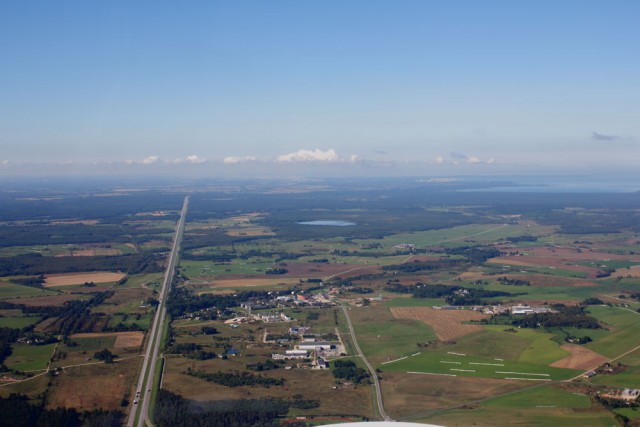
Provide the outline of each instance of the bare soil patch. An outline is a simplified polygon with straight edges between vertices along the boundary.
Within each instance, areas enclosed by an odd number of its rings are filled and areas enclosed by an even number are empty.
[[[453,310],[435,309],[427,307],[392,307],[390,309],[394,317],[402,319],[410,319],[423,321],[433,328],[435,333],[439,340],[444,341],[449,341],[482,330],[481,325],[466,324],[460,323],[466,321],[486,319],[488,316],[482,313],[468,310]]]
[[[616,270],[611,276],[614,277],[618,277],[618,276],[635,278],[640,277],[640,265],[635,265],[637,266],[631,266],[628,268],[621,268]]]
[[[124,273],[106,272],[85,272],[81,273],[57,274],[47,275],[44,284],[45,287],[51,287],[75,285],[82,284],[86,282],[100,283],[115,282],[123,278],[125,275]]]
[[[585,347],[574,344],[565,344],[560,347],[569,352],[569,355],[551,364],[552,367],[585,370],[591,369],[609,360],[608,358]]]
[[[71,335],[70,338],[91,338],[112,336],[116,337],[114,348],[123,348],[140,347],[144,339],[144,333],[140,331],[133,331],[131,332],[123,332],[101,333],[80,333]]]

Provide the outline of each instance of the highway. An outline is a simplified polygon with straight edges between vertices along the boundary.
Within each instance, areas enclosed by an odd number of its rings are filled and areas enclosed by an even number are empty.
[[[342,309],[344,313],[352,339],[353,345],[359,356],[363,361],[369,370],[374,383],[374,388],[376,396],[377,407],[380,417],[385,421],[393,421],[386,413],[384,409],[381,390],[378,377],[376,371],[366,358],[359,347],[351,320],[346,307],[342,305]]]
[[[189,202],[189,196],[185,196],[179,220],[177,224],[172,247],[168,260],[163,282],[159,294],[159,302],[152,326],[148,336],[146,351],[132,402],[132,407],[127,423],[127,427],[151,425],[150,418],[148,413],[153,391],[156,365],[162,336],[163,326],[166,314],[166,302],[174,276],[177,259],[184,230],[185,220]]]

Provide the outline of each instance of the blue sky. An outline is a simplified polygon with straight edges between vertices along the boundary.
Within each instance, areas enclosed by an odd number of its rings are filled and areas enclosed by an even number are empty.
[[[28,170],[36,163],[41,171],[85,173],[89,171],[146,171],[209,174],[426,174],[584,171],[629,168],[640,162],[640,1],[362,1],[249,1],[237,2],[111,1],[1,2],[0,13],[0,175]]]

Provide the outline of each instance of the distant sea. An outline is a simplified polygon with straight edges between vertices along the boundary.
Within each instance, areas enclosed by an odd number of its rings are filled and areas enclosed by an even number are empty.
[[[514,185],[509,185],[469,190],[473,191],[521,192],[565,193],[628,193],[640,191],[640,176],[617,176],[613,175],[601,176],[592,175],[586,176],[581,176],[503,176],[500,178],[507,181],[511,181]]]

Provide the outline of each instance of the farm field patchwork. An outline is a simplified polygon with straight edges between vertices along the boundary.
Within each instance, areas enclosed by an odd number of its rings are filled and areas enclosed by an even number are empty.
[[[449,341],[482,330],[482,326],[464,323],[474,320],[476,321],[488,318],[488,316],[478,312],[467,310],[460,310],[436,309],[428,307],[392,307],[390,310],[394,317],[402,319],[410,319],[422,321],[431,326],[439,340],[444,341]]]
[[[87,282],[100,283],[116,282],[124,277],[125,273],[103,272],[85,272],[83,273],[57,274],[46,275],[44,286],[47,287],[54,287],[83,284]]]

